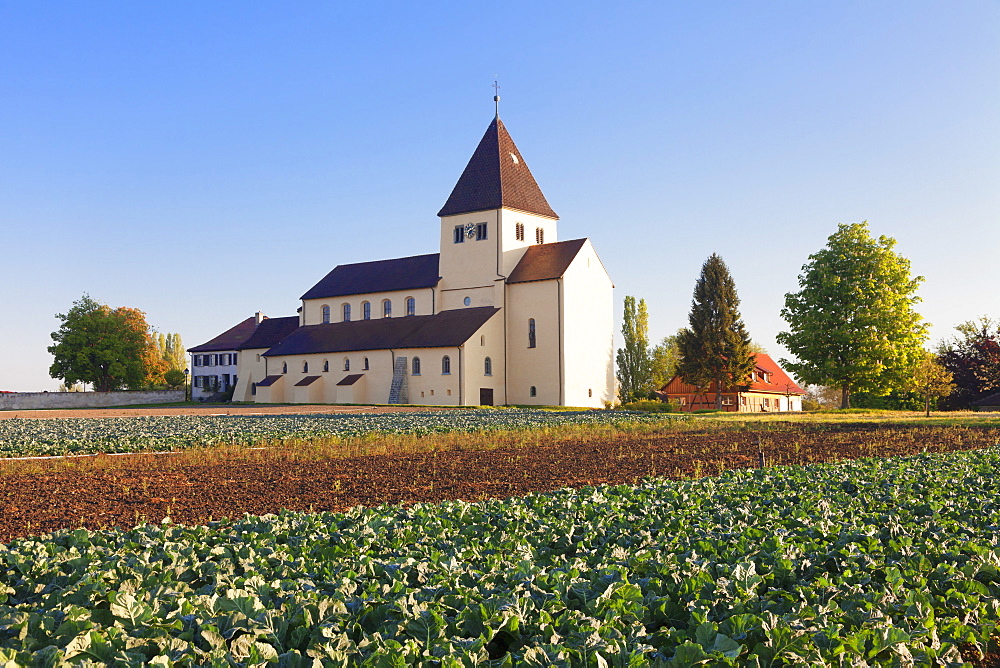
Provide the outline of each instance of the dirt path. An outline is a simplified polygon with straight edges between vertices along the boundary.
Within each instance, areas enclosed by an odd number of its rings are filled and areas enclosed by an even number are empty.
[[[86,418],[191,415],[259,415],[365,413],[409,412],[435,410],[454,410],[448,407],[381,406],[289,405],[245,405],[218,404],[205,406],[198,405],[167,407],[131,407],[76,409],[16,410],[0,411],[0,419],[23,418]]]

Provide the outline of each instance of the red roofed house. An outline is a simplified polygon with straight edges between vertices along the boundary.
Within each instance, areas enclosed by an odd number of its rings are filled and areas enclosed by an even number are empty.
[[[744,386],[725,388],[722,398],[723,410],[733,412],[760,412],[801,411],[804,392],[766,353],[756,353],[756,366],[749,384]],[[679,376],[675,376],[657,393],[666,400],[678,402],[682,411],[690,411],[716,408],[716,388],[714,382],[706,392],[700,392],[693,386],[683,383]]]
[[[467,405],[520,404],[602,407],[615,399],[613,356],[613,285],[589,239],[557,240],[557,218],[498,115],[492,121],[438,215],[437,253],[338,265],[302,295],[297,317],[281,318],[281,327],[261,324],[234,348],[239,362],[234,399],[244,401],[306,403],[394,403]],[[218,355],[214,340],[190,352]]]

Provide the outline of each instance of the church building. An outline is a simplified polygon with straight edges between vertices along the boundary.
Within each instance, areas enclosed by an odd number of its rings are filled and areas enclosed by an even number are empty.
[[[438,253],[336,266],[302,295],[298,318],[255,319],[257,329],[235,347],[237,367],[233,400],[278,403],[477,405],[527,404],[602,407],[615,399],[613,356],[613,284],[589,239],[558,240],[558,219],[498,115],[493,119],[440,212]]]

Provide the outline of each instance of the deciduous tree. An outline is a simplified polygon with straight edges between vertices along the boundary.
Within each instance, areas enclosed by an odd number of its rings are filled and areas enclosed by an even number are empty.
[[[951,409],[968,409],[973,402],[1000,389],[1000,322],[987,317],[983,317],[978,320],[966,322],[956,327],[958,335],[940,345],[938,349],[939,360],[946,370],[951,373],[956,387],[954,391],[944,402],[945,407]]]
[[[677,340],[677,333],[663,338],[660,343],[653,347],[650,352],[652,383],[654,389],[662,388],[666,384],[676,375],[677,366],[680,356]]]
[[[94,300],[86,294],[65,313],[55,315],[61,322],[59,329],[51,334],[54,344],[47,349],[55,358],[50,368],[52,378],[62,379],[68,387],[78,382],[91,383],[96,391],[109,391],[125,387],[131,389],[140,388],[161,377],[165,366],[158,358],[143,311],[125,307],[113,309]]]
[[[913,391],[917,392],[924,400],[925,415],[929,418],[931,400],[935,398],[946,397],[954,390],[955,386],[952,380],[952,375],[940,362],[937,356],[930,352],[925,351],[923,358],[919,361],[914,371],[911,383]]]
[[[805,383],[835,386],[841,389],[841,408],[850,408],[850,392],[863,391],[880,395],[906,387],[917,362],[923,354],[926,326],[912,307],[920,300],[915,293],[923,278],[910,276],[910,262],[893,251],[895,240],[885,236],[872,239],[866,222],[840,225],[837,232],[829,237],[827,246],[811,256],[799,278],[799,292],[786,294],[781,314],[790,328],[776,338],[798,359],[794,362],[782,359],[781,363]]]
[[[734,281],[726,264],[718,255],[714,254],[705,261],[695,287],[688,327],[679,331],[677,337],[680,358],[678,372],[684,382],[705,391],[714,383],[716,388],[716,409],[722,409],[722,394],[726,388],[745,384],[756,364],[752,343],[738,309],[740,303]]]
[[[617,350],[617,376],[619,384],[619,396],[623,402],[648,397],[652,390],[652,369],[648,346],[648,314],[644,299],[637,300],[632,296],[625,297],[622,331],[624,347]]]

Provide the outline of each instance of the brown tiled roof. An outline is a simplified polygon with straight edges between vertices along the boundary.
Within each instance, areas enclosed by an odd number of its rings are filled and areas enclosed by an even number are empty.
[[[281,375],[270,375],[255,384],[259,387],[266,387],[272,385],[284,377]]]
[[[502,122],[497,116],[491,123],[445,204],[437,215],[441,217],[505,207],[552,218],[559,218],[549,205],[528,167]]]
[[[263,320],[257,327],[253,334],[237,347],[238,350],[270,348],[278,343],[299,326],[299,316],[288,316],[290,317],[271,318]]]
[[[363,378],[363,374],[351,374],[346,376],[337,383],[338,386],[348,386],[352,385],[356,383]]]
[[[306,376],[296,383],[295,384],[296,387],[305,386],[311,385],[315,381],[320,379],[320,376]]]
[[[568,241],[530,246],[526,251],[507,279],[507,283],[518,283],[554,279],[563,275],[586,241],[586,238]]]
[[[492,307],[471,308],[443,311],[434,315],[420,316],[411,316],[311,325],[298,328],[279,343],[264,354],[269,357],[292,355],[406,348],[451,347],[462,345],[487,321],[500,310]]]
[[[757,369],[770,374],[770,382],[766,383],[757,380],[756,375],[749,387],[750,391],[757,391],[774,393],[803,395],[805,393],[767,353],[756,353],[756,361]]]
[[[235,350],[248,338],[253,334],[257,324],[255,317],[250,317],[207,342],[195,347],[188,349],[188,352],[195,353],[207,352],[225,350]]]
[[[304,300],[378,292],[419,289],[433,287],[438,283],[439,254],[423,255],[368,262],[340,265],[336,267],[300,298]]]

